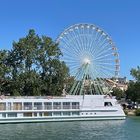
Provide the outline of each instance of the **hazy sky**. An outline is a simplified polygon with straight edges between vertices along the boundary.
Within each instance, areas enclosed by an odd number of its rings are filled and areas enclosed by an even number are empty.
[[[17,41],[21,37],[25,36],[27,34],[28,30],[32,28],[35,29],[37,34],[41,35],[43,34],[51,37],[55,40],[58,35],[66,28],[73,24],[78,23],[92,23],[100,27],[106,31],[112,38],[116,45],[119,51],[120,57],[121,67],[120,76],[126,76],[131,79],[130,73],[130,69],[140,64],[140,0],[0,0],[0,49],[11,49],[12,44],[13,40]]]

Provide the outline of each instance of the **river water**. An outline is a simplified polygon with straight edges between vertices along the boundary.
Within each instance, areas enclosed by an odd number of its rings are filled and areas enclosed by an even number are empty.
[[[32,123],[12,124],[0,124],[0,140],[140,140],[140,117],[129,117],[125,120],[121,120],[101,121],[85,121],[65,122],[57,122],[37,123]]]

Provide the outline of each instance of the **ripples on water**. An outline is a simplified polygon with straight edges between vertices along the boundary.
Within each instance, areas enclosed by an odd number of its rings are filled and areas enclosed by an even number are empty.
[[[86,121],[66,122],[58,122],[38,123],[34,123],[14,124],[0,124],[0,140],[140,140],[140,117],[130,117],[132,118],[128,118],[125,120],[121,120],[115,121],[117,120],[107,121]]]

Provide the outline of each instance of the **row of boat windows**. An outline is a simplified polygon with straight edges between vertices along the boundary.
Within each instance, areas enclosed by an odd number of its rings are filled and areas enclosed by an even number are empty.
[[[44,109],[45,110],[60,109],[79,109],[80,107],[80,106],[79,102],[52,102],[54,103],[50,102],[43,102],[45,103],[40,102],[36,102],[32,103],[33,102],[28,102],[20,103],[22,102],[10,103],[11,102],[7,103],[7,106],[6,103],[0,103],[0,110],[40,110]]]
[[[74,112],[47,112],[41,113],[43,112],[36,113],[38,112],[31,113],[33,112],[28,112],[22,113],[22,117],[35,117],[50,116],[72,116],[70,115],[75,116],[80,115],[80,113],[76,111]],[[9,117],[18,117],[17,114],[18,113],[2,113],[1,112],[0,117],[4,118]]]

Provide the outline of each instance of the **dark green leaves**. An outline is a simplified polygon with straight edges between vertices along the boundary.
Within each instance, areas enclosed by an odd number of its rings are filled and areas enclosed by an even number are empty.
[[[27,35],[26,37],[20,38],[18,42],[13,42],[13,46],[11,51],[6,51],[4,50],[0,51],[0,77],[5,84],[0,84],[2,85],[0,90],[2,94],[19,95],[52,95],[61,95],[64,87],[64,83],[68,76],[68,69],[65,64],[65,63],[60,61],[59,58],[62,54],[58,46],[50,37],[44,36],[39,37],[32,28]]]
[[[133,81],[130,82],[128,86],[128,88],[126,92],[126,97],[127,99],[131,99],[131,100],[136,102],[136,101],[140,103],[140,69],[139,65],[136,69],[132,68],[134,69],[131,69],[130,74],[134,77],[136,81],[135,82]]]
[[[139,82],[140,82],[140,67],[138,65],[136,69],[131,69],[131,71],[130,72],[133,77]]]

